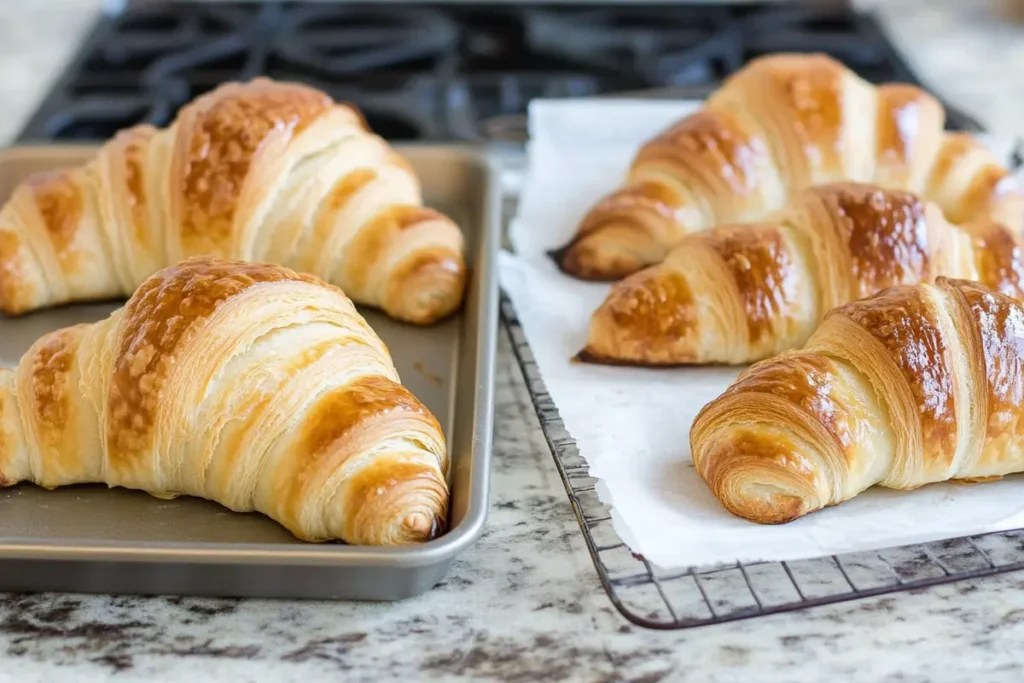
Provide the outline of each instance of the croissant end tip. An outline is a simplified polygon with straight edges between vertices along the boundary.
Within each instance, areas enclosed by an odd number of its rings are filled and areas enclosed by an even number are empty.
[[[648,267],[662,262],[668,255],[670,244],[655,237],[636,221],[624,219],[615,219],[590,226],[575,235],[565,246],[547,252],[563,272],[583,280],[598,282],[612,282],[620,280]]]
[[[443,533],[445,526],[444,521],[437,516],[421,512],[411,512],[402,520],[402,527],[408,537],[413,539],[427,541],[438,537]]]
[[[603,354],[593,351],[591,347],[587,346],[572,357],[571,362],[587,364],[617,366],[626,366],[643,367],[645,364],[641,362],[637,362],[630,359],[622,359],[612,356]]]
[[[789,440],[751,429],[727,416],[717,401],[711,403],[697,419],[691,432],[691,448],[698,473],[727,510],[735,516],[761,524],[783,524],[820,509],[827,503],[827,496],[823,497],[819,486],[820,478],[814,459],[807,456],[801,446]],[[727,425],[721,426],[719,421],[730,420]]]
[[[563,262],[565,256],[572,246],[571,242],[563,246],[555,249],[548,250],[544,253],[553,260],[560,269],[564,268]]]
[[[571,363],[592,363],[601,362],[596,358],[585,348],[575,354],[571,359]]]
[[[441,321],[456,312],[461,306],[465,292],[468,269],[465,263],[458,257],[447,257],[437,258],[429,255],[425,258],[414,260],[411,265],[407,266],[402,277],[394,278],[396,286],[386,299],[382,308],[391,316],[405,322],[418,325],[428,325]]]
[[[608,257],[595,251],[592,245],[575,239],[562,247],[546,251],[547,255],[553,260],[560,271],[577,279],[594,282],[615,282],[639,270],[642,266],[632,263],[621,264],[616,262],[610,261]]]

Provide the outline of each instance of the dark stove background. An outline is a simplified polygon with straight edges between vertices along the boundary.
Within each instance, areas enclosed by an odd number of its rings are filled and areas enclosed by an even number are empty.
[[[736,6],[499,4],[291,3],[215,4],[131,3],[123,14],[101,17],[70,66],[22,131],[20,139],[105,139],[121,128],[139,122],[166,125],[183,103],[223,82],[262,75],[307,82],[362,108],[374,130],[393,140],[484,141],[519,135],[526,106],[534,97],[578,97],[657,89],[663,95],[702,97],[749,59],[773,51],[826,51],[871,81],[918,81],[872,18],[840,7],[814,9],[774,3]],[[951,128],[978,128],[970,118],[951,110]]]

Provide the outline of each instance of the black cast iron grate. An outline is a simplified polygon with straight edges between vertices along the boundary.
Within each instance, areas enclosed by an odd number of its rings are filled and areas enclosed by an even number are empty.
[[[1024,569],[1024,530],[988,534],[868,552],[852,553],[791,562],[763,562],[662,572],[641,557],[632,553],[613,529],[610,509],[600,501],[588,469],[546,389],[511,302],[503,296],[502,317],[538,417],[600,579],[613,604],[631,622],[650,629],[685,629],[882,595]]]
[[[527,102],[536,97],[558,98],[654,91],[701,98],[750,58],[773,51],[824,51],[838,58],[870,81],[917,81],[870,16],[826,4],[802,7],[774,2],[741,5],[671,4],[568,5],[548,3],[238,3],[133,1],[122,13],[101,17],[71,64],[20,134],[20,140],[101,140],[134,123],[167,124],[184,103],[223,82],[261,75],[309,83],[362,108],[372,128],[392,141],[460,141],[521,140]],[[951,122],[957,128],[976,128],[971,117],[951,110]]]

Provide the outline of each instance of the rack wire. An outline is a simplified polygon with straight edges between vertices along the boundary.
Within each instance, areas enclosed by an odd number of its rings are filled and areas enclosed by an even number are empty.
[[[762,616],[921,588],[1024,569],[1024,529],[872,551],[830,556],[801,561],[743,563],[711,568],[691,568],[664,573],[630,550],[613,529],[610,511],[598,498],[596,484],[547,391],[510,299],[502,297],[502,318],[537,415],[603,587],[619,613],[636,625],[652,629],[685,629]]]

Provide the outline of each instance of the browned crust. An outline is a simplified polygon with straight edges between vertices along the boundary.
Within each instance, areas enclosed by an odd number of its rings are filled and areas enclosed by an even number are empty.
[[[199,240],[206,244],[223,244],[230,235],[235,214],[250,167],[260,147],[270,135],[294,136],[334,104],[328,95],[305,85],[258,78],[245,83],[227,83],[194,100],[184,107],[178,118],[179,130],[175,165],[172,169],[172,191],[180,197],[180,230],[183,242]]]
[[[299,281],[328,286],[312,276],[299,274],[280,266],[227,260],[213,257],[194,257],[157,273],[144,282],[125,306],[108,401],[107,437],[109,458],[115,467],[145,452],[153,437],[154,420],[161,398],[163,385],[181,349],[201,331],[202,323],[227,301],[255,284],[283,281]]]

